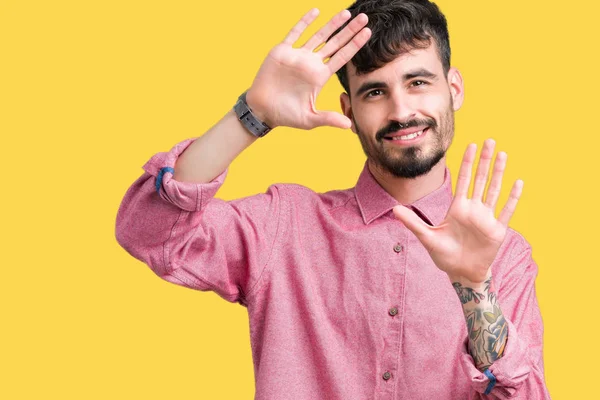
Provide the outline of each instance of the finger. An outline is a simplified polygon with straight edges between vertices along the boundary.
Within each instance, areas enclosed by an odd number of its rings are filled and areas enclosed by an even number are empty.
[[[426,248],[430,239],[432,231],[430,226],[425,223],[421,218],[419,218],[415,212],[406,207],[401,205],[398,205],[393,208],[393,212],[397,219],[401,221],[409,230],[413,232]]]
[[[368,18],[366,14],[361,13],[354,18],[348,25],[326,43],[317,53],[324,59],[337,52],[340,48],[346,44],[359,32],[364,28],[368,21]]]
[[[326,64],[329,68],[330,73],[333,74],[343,66],[349,62],[352,58],[368,40],[371,35],[371,30],[368,28],[363,28],[359,33],[355,35],[351,41],[342,48],[332,57],[329,60]]]
[[[523,180],[517,180],[513,186],[508,200],[505,206],[501,212],[498,219],[503,225],[507,226],[516,208],[519,199],[522,193],[523,184]]]
[[[455,196],[457,198],[461,197],[466,198],[468,194],[471,178],[472,167],[476,152],[477,148],[477,144],[472,143],[468,145],[466,150],[464,154],[457,181]]]
[[[317,8],[313,8],[304,15],[299,22],[295,25],[284,39],[283,43],[287,44],[292,45],[296,42],[308,26],[316,19],[319,14],[319,10]]]
[[[315,126],[328,126],[335,127],[343,129],[349,129],[351,126],[351,122],[349,118],[342,114],[337,112],[325,111],[319,111],[316,115],[314,122]]]
[[[482,201],[484,191],[488,180],[489,174],[489,169],[494,152],[495,142],[493,139],[487,139],[484,143],[480,156],[476,173],[474,183],[473,193],[471,198],[474,200]]]
[[[327,39],[333,32],[341,26],[351,17],[351,13],[347,10],[343,10],[332,18],[329,22],[313,35],[306,43],[303,47],[311,51],[313,51]]]
[[[494,164],[494,168],[491,181],[487,191],[485,203],[489,208],[495,209],[499,196],[501,189],[503,174],[506,166],[507,154],[504,152],[499,152],[496,157]]]

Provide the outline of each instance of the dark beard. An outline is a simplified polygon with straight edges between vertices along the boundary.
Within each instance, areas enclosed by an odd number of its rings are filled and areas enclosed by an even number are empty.
[[[420,149],[416,147],[410,147],[402,150],[403,154],[401,159],[392,159],[388,157],[378,157],[377,163],[383,167],[389,172],[396,177],[413,179],[420,176],[428,173],[445,155],[445,151],[439,148],[432,156],[425,158],[419,158],[418,156]]]
[[[393,121],[386,127],[377,132],[375,146],[372,145],[360,129],[354,118],[354,123],[365,155],[375,163],[391,174],[395,177],[413,179],[426,174],[444,157],[451,140],[454,126],[453,115],[450,111],[441,122],[440,126],[431,118],[426,119],[412,120],[403,124]],[[421,148],[417,146],[399,149],[383,149],[385,139],[383,138],[386,134],[395,132],[400,129],[399,125],[403,125],[403,127],[424,126],[429,128],[427,135],[436,135],[437,143],[434,153],[427,157],[419,156],[421,152]],[[401,152],[401,156],[397,157],[397,152]]]

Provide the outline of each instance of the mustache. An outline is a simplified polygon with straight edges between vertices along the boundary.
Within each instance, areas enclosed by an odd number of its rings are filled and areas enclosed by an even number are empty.
[[[427,119],[414,119],[406,121],[407,122],[391,121],[388,125],[381,129],[376,133],[376,140],[379,141],[383,140],[384,137],[389,134],[394,133],[402,129],[421,126],[434,129],[438,126],[435,120],[431,118]]]

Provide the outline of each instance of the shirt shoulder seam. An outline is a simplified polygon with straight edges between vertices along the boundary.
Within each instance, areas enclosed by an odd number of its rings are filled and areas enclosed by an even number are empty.
[[[281,192],[279,186],[275,184],[275,185],[270,186],[277,190],[278,209],[277,212],[277,224],[275,233],[267,259],[256,281],[253,285],[244,296],[246,301],[247,302],[251,301],[258,291],[258,290],[262,285],[264,275],[270,264],[270,262],[274,252],[275,246],[278,240],[280,234],[281,220],[281,211],[283,202]]]

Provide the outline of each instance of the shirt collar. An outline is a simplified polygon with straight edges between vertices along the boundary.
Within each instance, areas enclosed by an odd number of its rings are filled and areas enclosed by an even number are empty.
[[[355,188],[355,194],[362,217],[365,224],[369,224],[376,219],[387,213],[395,206],[399,204],[376,180],[371,173],[366,161]],[[453,199],[451,177],[449,169],[446,166],[443,184],[437,189],[411,204],[410,207],[423,219],[431,225],[439,225],[444,219]]]

